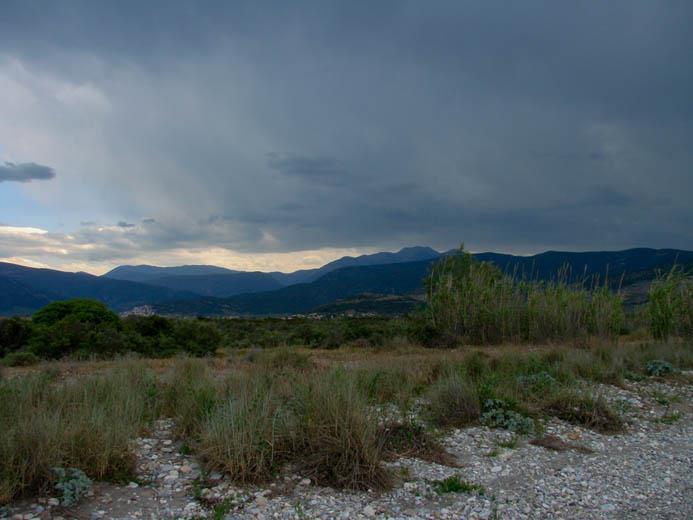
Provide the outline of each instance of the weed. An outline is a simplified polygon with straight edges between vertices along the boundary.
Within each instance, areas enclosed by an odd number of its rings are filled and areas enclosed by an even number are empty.
[[[481,423],[490,428],[502,428],[520,434],[526,434],[531,432],[534,428],[534,422],[531,418],[526,417],[511,409],[509,405],[505,401],[494,399],[488,399],[484,404],[484,412],[481,418]]]
[[[281,423],[284,418],[275,395],[270,386],[259,378],[253,378],[242,385],[235,395],[211,407],[209,412],[200,421],[198,454],[207,462],[208,467],[226,472],[235,480],[243,483],[260,482],[269,478],[276,459],[280,457],[283,427]]]
[[[56,467],[52,469],[56,479],[54,486],[56,490],[60,491],[63,505],[67,506],[71,506],[77,503],[83,495],[84,495],[92,488],[92,482],[81,469],[73,468],[66,468]]]
[[[213,506],[212,514],[214,520],[224,520],[229,512],[230,512],[234,505],[234,501],[231,497],[224,500]]]
[[[681,419],[682,415],[679,411],[675,411],[671,413],[666,413],[660,417],[653,420],[657,423],[670,425],[677,422]]]
[[[509,449],[514,449],[518,447],[519,443],[519,439],[517,436],[513,436],[513,437],[507,440],[502,440],[496,441],[496,445],[499,447]]]
[[[664,375],[669,374],[673,372],[673,368],[671,363],[665,361],[659,360],[651,360],[646,364],[645,369],[648,375],[653,376],[660,377]]]
[[[485,488],[481,485],[467,482],[461,479],[456,474],[445,479],[432,482],[433,487],[436,493],[440,495],[450,493],[475,493],[481,495],[485,495]]]

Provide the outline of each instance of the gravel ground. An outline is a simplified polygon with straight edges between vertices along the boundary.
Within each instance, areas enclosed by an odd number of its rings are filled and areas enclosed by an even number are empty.
[[[454,519],[463,518],[624,518],[693,518],[693,386],[652,381],[629,384],[626,389],[603,385],[596,388],[629,421],[627,434],[606,436],[556,420],[548,421],[545,434],[565,442],[565,451],[554,451],[528,443],[529,437],[521,437],[515,448],[501,447],[514,437],[508,432],[480,427],[451,431],[443,439],[444,445],[460,464],[454,468],[413,459],[400,459],[390,464],[400,483],[387,493],[364,492],[350,493],[317,487],[299,475],[288,475],[264,488],[239,488],[217,474],[208,475],[204,487],[196,483],[201,470],[192,457],[180,454],[181,445],[173,440],[172,420],[158,420],[150,437],[137,440],[139,480],[127,486],[96,484],[93,494],[72,510],[56,506],[56,498],[46,497],[32,503],[22,502],[1,513],[0,518],[214,518],[215,504],[218,518],[281,518],[285,519],[388,518]],[[467,482],[483,486],[483,492],[437,494],[431,482],[455,475]]]

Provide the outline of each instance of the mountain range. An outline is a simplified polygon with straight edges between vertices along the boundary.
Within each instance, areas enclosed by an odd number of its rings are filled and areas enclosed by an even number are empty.
[[[422,283],[432,263],[445,254],[426,247],[414,247],[395,252],[341,258],[320,268],[289,273],[241,272],[214,266],[197,265],[172,267],[140,266],[121,266],[101,276],[32,268],[0,262],[0,315],[30,314],[51,301],[80,297],[99,299],[117,311],[126,311],[146,305],[163,314],[192,315],[275,315],[337,310],[386,308],[398,312],[416,305],[422,290]],[[496,253],[482,253],[474,255],[480,260],[491,262],[516,278],[554,279],[559,276],[569,281],[598,278],[603,281],[608,279],[611,286],[640,287],[653,279],[657,272],[666,271],[676,262],[688,269],[693,268],[693,251],[639,248],[612,252],[563,252],[551,251],[531,256],[519,256]]]

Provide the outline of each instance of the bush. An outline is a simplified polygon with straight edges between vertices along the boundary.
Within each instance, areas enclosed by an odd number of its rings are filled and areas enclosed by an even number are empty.
[[[527,434],[534,430],[534,424],[533,420],[511,409],[509,404],[503,400],[489,399],[484,402],[484,412],[481,417],[481,423],[490,428],[502,428],[520,434]]]
[[[92,483],[91,481],[82,470],[75,468],[66,468],[57,467],[52,469],[57,480],[54,486],[60,492],[62,499],[61,501],[64,506],[70,506],[74,505],[91,489]]]
[[[32,330],[31,322],[28,319],[14,318],[4,319],[0,318],[0,358],[10,353],[25,347],[28,343]]]
[[[457,372],[450,370],[444,376],[433,384],[428,393],[428,414],[432,422],[438,426],[464,427],[478,422],[480,415],[480,408],[478,394],[474,385]]]
[[[102,303],[98,301],[85,299],[73,299],[66,301],[59,301],[51,303],[35,313],[32,318],[33,323],[37,325],[51,326],[67,318],[70,318],[77,322],[98,325],[106,323],[116,326],[119,322],[118,316],[112,312]]]
[[[19,352],[13,352],[5,356],[2,360],[2,364],[9,367],[16,367],[31,366],[39,363],[40,359],[36,355],[31,352],[23,351]]]
[[[221,339],[221,335],[215,326],[211,323],[205,321],[189,319],[183,319],[175,322],[173,327],[172,338],[178,347],[190,355],[199,356],[204,356],[213,354],[220,345]]]

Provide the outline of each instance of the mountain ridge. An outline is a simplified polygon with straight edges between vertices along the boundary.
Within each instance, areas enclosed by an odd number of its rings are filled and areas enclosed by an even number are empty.
[[[330,270],[312,281],[280,287],[270,273],[250,272],[236,272],[216,275],[187,275],[163,277],[156,285],[87,274],[28,267],[0,262],[0,315],[30,313],[52,301],[78,297],[99,299],[117,312],[147,305],[162,313],[195,315],[288,314],[306,313],[341,300],[353,299],[360,294],[383,295],[405,295],[421,292],[423,279],[432,263],[440,256],[452,251],[428,260],[367,265],[349,265]],[[627,286],[638,289],[641,299],[650,280],[659,272],[670,269],[675,261],[693,270],[693,251],[670,249],[635,248],[620,251],[565,252],[550,251],[530,256],[521,256],[489,252],[475,254],[476,259],[490,261],[505,272],[518,278],[555,279],[561,266],[570,265],[568,282],[609,278],[611,287]],[[351,258],[346,263],[392,259],[396,252]],[[270,290],[241,292],[248,288],[255,289],[258,279]],[[200,284],[194,288],[197,292],[188,290],[191,282]],[[420,253],[432,255],[429,248]]]

